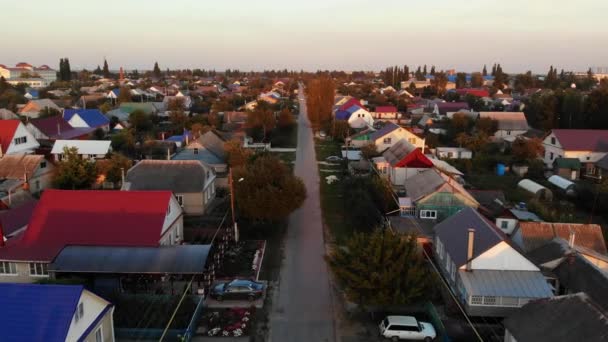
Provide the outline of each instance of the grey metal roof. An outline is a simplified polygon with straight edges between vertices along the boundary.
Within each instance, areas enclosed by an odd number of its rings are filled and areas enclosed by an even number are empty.
[[[605,310],[601,309],[585,292],[531,302],[504,320],[504,326],[518,342],[551,342],[555,341],[572,342],[599,342],[608,340],[608,316]]]
[[[211,165],[226,164],[226,162],[210,151],[205,148],[200,149],[196,152],[192,149],[187,148],[179,152],[172,157],[173,160],[197,160],[205,163]]]
[[[458,268],[467,263],[467,251],[468,229],[474,229],[475,231],[473,254],[473,259],[477,257],[497,244],[503,241],[504,237],[493,224],[479,214],[476,209],[466,208],[456,214],[449,217],[434,227],[435,234],[441,240],[445,247],[448,254]]]
[[[173,274],[198,274],[203,273],[211,245],[175,245],[173,246],[147,247],[118,247],[96,246],[68,246],[64,248],[50,265],[49,269],[56,272],[83,273],[147,273],[162,274],[166,273]]]
[[[387,162],[394,166],[410,153],[416,149],[416,147],[404,139],[401,139],[383,153],[383,157],[385,158]]]
[[[127,172],[126,181],[131,183],[130,190],[169,190],[175,193],[195,193],[203,191],[208,180],[213,177],[213,173],[210,168],[204,165],[200,161],[194,160],[142,160],[134,166]]]
[[[523,298],[543,298],[552,297],[553,293],[544,276],[540,271],[522,271],[500,270],[475,270],[471,272],[460,270],[459,274],[467,294],[471,295],[490,296],[516,297]]]
[[[442,185],[445,183],[445,179],[439,174],[439,172],[433,169],[428,169],[416,175],[405,180],[404,184],[408,197],[415,201],[435,191]]]
[[[198,140],[200,144],[206,148],[214,154],[221,159],[225,159],[226,157],[224,146],[225,141],[222,137],[213,131],[209,131],[204,134],[200,136]]]

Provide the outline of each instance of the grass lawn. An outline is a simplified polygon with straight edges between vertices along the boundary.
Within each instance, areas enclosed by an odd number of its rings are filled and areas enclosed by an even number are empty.
[[[341,157],[341,145],[339,142],[327,140],[315,139],[315,143],[316,155],[318,161],[325,161],[326,158],[330,156],[337,156]]]
[[[295,162],[296,156],[296,152],[272,152],[273,155],[276,156],[288,165],[293,168]]]

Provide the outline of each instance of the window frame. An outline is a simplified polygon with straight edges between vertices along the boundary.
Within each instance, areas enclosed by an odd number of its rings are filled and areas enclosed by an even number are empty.
[[[13,262],[7,261],[0,261],[0,275],[3,276],[14,276],[18,275],[17,268],[17,264]]]
[[[47,277],[49,276],[48,271],[48,263],[33,262],[29,262],[29,275],[33,277]]]

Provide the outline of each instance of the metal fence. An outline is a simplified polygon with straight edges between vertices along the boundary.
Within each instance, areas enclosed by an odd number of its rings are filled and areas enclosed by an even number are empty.
[[[184,338],[183,341],[187,342],[191,341],[192,338],[196,333],[198,326],[199,321],[202,314],[204,310],[204,297],[201,296],[198,303],[191,320],[184,334],[183,333]]]

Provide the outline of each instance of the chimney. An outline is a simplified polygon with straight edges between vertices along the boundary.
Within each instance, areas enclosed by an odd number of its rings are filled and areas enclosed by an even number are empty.
[[[167,160],[168,160],[172,159],[169,157],[171,156],[170,152],[170,148],[167,148]]]
[[[190,134],[186,133],[186,137],[185,142],[186,140],[186,147],[189,143],[189,135]]]
[[[471,266],[471,262],[473,257],[474,245],[475,230],[473,229],[468,229],[468,236],[467,243],[468,241],[467,252],[466,267],[466,271],[470,272],[472,271]]]
[[[59,136],[61,133],[60,127],[60,123],[57,123],[57,135]]]
[[[571,230],[569,234],[569,237],[568,244],[570,248],[571,249],[575,248],[574,247],[576,233],[575,232]]]
[[[161,134],[161,140],[163,140],[164,142],[165,138],[165,134],[163,131]]]
[[[123,168],[121,168],[121,184],[124,184],[125,182],[125,169]]]

